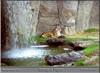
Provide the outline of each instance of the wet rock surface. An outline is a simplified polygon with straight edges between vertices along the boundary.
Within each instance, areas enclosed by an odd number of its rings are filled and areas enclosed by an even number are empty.
[[[67,54],[68,53],[65,53],[61,54],[53,56],[54,55],[47,55],[45,58],[45,60],[47,64],[52,66],[53,65],[59,65],[73,62],[83,57],[83,54],[79,52],[75,52],[73,51]]]

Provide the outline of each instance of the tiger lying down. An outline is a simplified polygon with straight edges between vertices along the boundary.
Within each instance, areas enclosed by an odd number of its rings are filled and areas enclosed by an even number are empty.
[[[56,65],[67,64],[68,63],[75,62],[75,61],[80,59],[84,57],[84,54],[81,52],[75,52],[73,51],[71,52],[67,54],[68,53],[63,53],[63,54],[52,56],[54,55],[47,55],[45,58],[46,63],[51,66]]]

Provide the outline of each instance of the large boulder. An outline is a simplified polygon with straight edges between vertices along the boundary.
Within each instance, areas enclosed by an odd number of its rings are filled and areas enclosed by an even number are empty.
[[[85,49],[85,47],[83,47],[70,41],[69,40],[64,38],[65,37],[60,36],[62,37],[55,38],[51,38],[46,41],[46,44],[50,46],[48,47],[57,47],[61,46],[65,48],[68,48],[73,50],[78,51]]]
[[[65,53],[61,54],[53,56],[54,55],[47,55],[45,58],[46,63],[51,66],[55,65],[59,65],[68,63],[73,62],[77,60],[82,58],[83,57],[83,53],[75,52],[73,51],[67,54],[68,53]]]
[[[51,38],[46,41],[46,42],[49,46],[56,47],[61,46],[65,44],[65,40],[60,38]]]

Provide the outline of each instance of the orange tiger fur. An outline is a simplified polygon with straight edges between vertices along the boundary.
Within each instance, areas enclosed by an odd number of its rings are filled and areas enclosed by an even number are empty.
[[[54,29],[54,30],[48,32],[44,32],[42,33],[42,37],[44,37],[55,38],[61,36],[61,27],[60,26],[56,26]]]

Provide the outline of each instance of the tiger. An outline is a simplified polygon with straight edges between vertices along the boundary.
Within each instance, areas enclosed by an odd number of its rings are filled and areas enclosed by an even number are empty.
[[[54,38],[60,37],[58,36],[61,36],[61,27],[60,26],[56,26],[52,31],[44,32],[40,35],[43,37]]]

